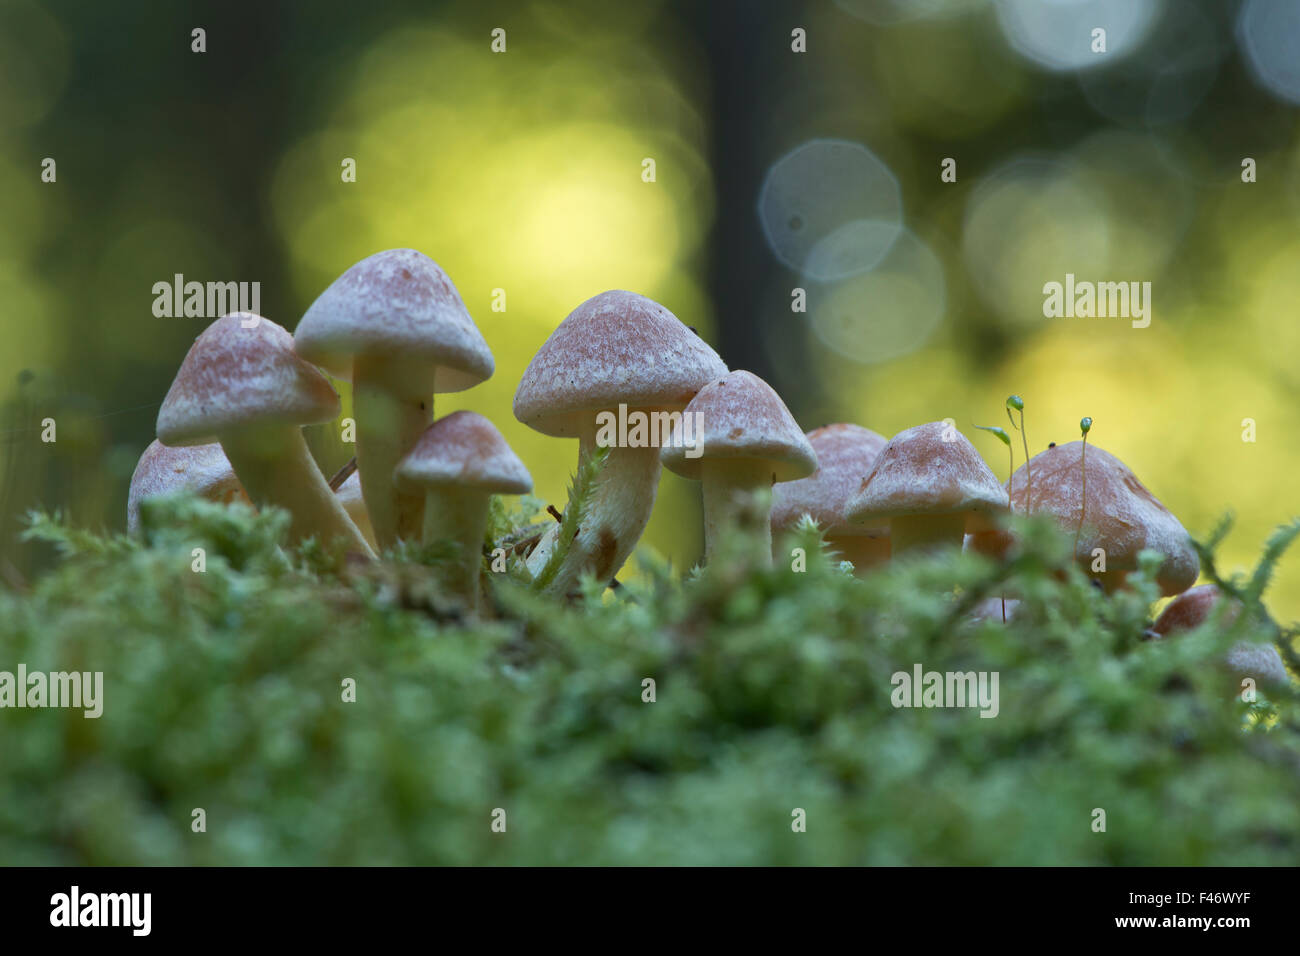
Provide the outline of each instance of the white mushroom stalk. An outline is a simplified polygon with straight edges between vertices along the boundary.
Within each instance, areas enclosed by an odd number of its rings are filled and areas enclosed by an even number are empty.
[[[772,543],[769,494],[772,484],[772,470],[767,462],[744,460],[705,460],[701,467],[701,486],[703,503],[705,554],[705,563],[712,563],[718,555],[723,541],[741,523],[741,513],[747,509],[762,510],[751,532],[758,564],[771,567]]]
[[[441,541],[451,541],[458,550],[457,556],[442,569],[439,578],[448,591],[464,598],[471,610],[477,611],[480,604],[480,581],[483,543],[485,539],[491,494],[476,489],[451,487],[429,491],[426,496],[423,526],[423,540],[426,545]]]
[[[610,447],[589,501],[579,532],[569,545],[563,563],[548,589],[562,594],[572,592],[584,572],[604,581],[610,580],[634,550],[649,521],[656,498],[661,469],[658,447]],[[545,567],[558,543],[560,526],[556,524],[546,532],[528,557],[527,568],[535,577]],[[579,461],[588,461],[597,448],[597,430],[594,423],[580,434]]]
[[[251,499],[260,506],[275,505],[287,510],[291,516],[290,535],[293,540],[314,536],[327,543],[341,537],[349,549],[373,558],[374,552],[333,491],[317,466],[300,429],[295,426],[263,426],[256,429],[220,434],[221,446]]]
[[[405,396],[393,387],[395,362],[369,357],[359,357],[353,365],[353,411],[356,422],[356,447],[357,469],[368,514],[381,546],[390,546],[399,539],[415,541],[420,533],[424,513],[425,497],[418,494],[404,494],[393,486],[392,474],[399,463],[433,420],[433,373],[428,374],[430,388],[423,398]]]

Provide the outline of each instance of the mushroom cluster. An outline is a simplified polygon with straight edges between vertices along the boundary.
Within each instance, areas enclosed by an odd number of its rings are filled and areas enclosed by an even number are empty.
[[[701,484],[706,564],[716,562],[747,516],[763,516],[745,551],[767,566],[793,528],[809,519],[859,577],[888,561],[961,545],[1004,560],[1017,545],[999,518],[1008,513],[1049,515],[1073,541],[1075,562],[1107,591],[1125,587],[1143,551],[1163,557],[1156,581],[1166,596],[1188,591],[1199,574],[1198,560],[1184,527],[1116,456],[1086,442],[1092,419],[1082,419],[1083,442],[1050,446],[1000,484],[974,446],[949,419],[908,428],[888,439],[855,423],[830,424],[804,434],[776,390],[747,370],[732,371],[698,334],[661,305],[639,294],[615,289],[583,301],[548,337],[522,374],[512,405],[518,421],[548,436],[578,439],[580,475],[594,466],[579,509],[509,549],[538,588],[568,596],[585,575],[611,585],[649,522],[663,468]],[[137,530],[142,499],[183,490],[219,501],[281,506],[291,514],[290,538],[342,542],[347,551],[371,560],[404,542],[449,546],[454,556],[435,573],[443,589],[472,609],[480,608],[490,498],[531,492],[530,473],[489,419],[471,410],[434,418],[434,394],[469,389],[494,374],[494,358],[450,278],[434,261],[413,249],[378,252],[349,268],[311,304],[293,334],[264,317],[236,312],[214,321],[191,346],[158,413],[157,440],[146,449],[131,480],[128,529]],[[341,401],[325,374],[351,383],[356,423],[356,468],[327,482],[307,447],[301,427],[336,420]],[[1165,615],[1208,604],[1206,595],[1191,592]],[[1023,403],[1014,395],[1006,408],[1019,410],[1023,436]],[[998,599],[998,615],[1007,620],[1007,600]]]
[[[533,479],[490,420],[464,410],[435,420],[433,395],[471,388],[494,373],[494,358],[448,275],[432,260],[416,250],[396,249],[375,254],[350,267],[311,304],[293,334],[263,316],[235,312],[213,322],[191,346],[159,411],[156,441],[144,452],[132,480],[128,506],[129,530],[138,529],[140,500],[183,490],[213,499],[282,507],[291,514],[290,540],[341,541],[348,552],[372,560],[401,542],[446,543],[455,550],[455,560],[438,574],[445,591],[477,609],[490,497],[531,492]],[[709,443],[704,486],[711,502],[709,540],[713,543],[731,514],[726,488],[759,486],[812,472],[816,459],[789,413],[771,388],[749,373],[733,373],[699,335],[660,304],[630,291],[609,291],[580,304],[548,338],[522,376],[513,404],[517,420],[547,435],[578,438],[580,463],[607,446],[583,519],[570,540],[559,541],[562,525],[553,526],[522,551],[525,571],[535,575],[550,562],[546,589],[568,595],[584,574],[609,584],[636,546],[652,512],[661,473],[661,450],[682,439],[675,427],[699,392],[712,382],[736,399],[691,412],[713,430],[696,433],[683,463],[664,455],[669,467],[686,472]],[[356,446],[355,471],[328,483],[312,457],[300,429],[337,419],[342,405],[326,375],[352,383]],[[610,442],[601,437],[600,421],[605,416],[646,418],[651,432],[640,440]]]
[[[280,506],[291,514],[290,540],[342,541],[348,551],[369,559],[399,543],[446,532],[451,537],[486,521],[486,494],[528,492],[532,481],[489,423],[475,418],[468,442],[463,414],[434,423],[433,394],[470,388],[493,374],[493,357],[448,275],[432,260],[416,250],[396,249],[370,256],[348,269],[310,306],[293,335],[271,320],[244,312],[222,316],[199,335],[183,361],[157,417],[157,440],[142,456],[131,483],[127,525],[136,530],[141,499],[185,490],[216,500]],[[356,470],[332,487],[320,471],[303,438],[301,426],[336,420],[341,400],[324,373],[352,383],[356,425]],[[461,573],[452,589],[473,604],[478,594]],[[517,466],[507,481],[489,472],[509,458]],[[459,542],[478,567],[479,541]],[[436,500],[445,513],[426,515],[426,502]],[[437,454],[442,456],[442,472],[431,470]],[[440,498],[427,485],[443,488]],[[483,436],[484,425],[496,444]]]

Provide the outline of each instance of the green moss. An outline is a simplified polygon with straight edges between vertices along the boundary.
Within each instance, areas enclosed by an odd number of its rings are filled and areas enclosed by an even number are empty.
[[[61,564],[22,594],[0,591],[0,669],[103,671],[105,711],[97,721],[72,710],[0,710],[0,860],[10,864],[640,863],[1291,864],[1300,856],[1300,720],[1290,691],[1249,706],[1238,701],[1217,661],[1235,640],[1279,637],[1262,613],[1161,643],[1141,640],[1154,590],[1150,564],[1132,593],[1104,596],[1066,564],[1068,544],[1036,523],[1021,523],[1025,552],[1006,568],[958,554],[885,569],[864,581],[846,574],[806,526],[807,571],[749,568],[743,540],[715,568],[679,583],[655,560],[621,589],[562,605],[507,574],[491,575],[493,618],[467,625],[429,583],[436,551],[402,555],[379,567],[358,567],[311,543],[290,555],[280,549],[285,516],[183,499],[148,503],[143,541],[86,534],[38,516],[28,534],[62,550]],[[894,709],[890,675],[918,663],[928,670],[999,672],[1000,715],[986,720],[970,709]],[[1006,589],[1024,599],[1013,622],[968,623],[969,607]],[[537,512],[520,516],[495,507],[491,527],[503,539]],[[1247,599],[1268,580],[1267,570],[1238,584]],[[191,810],[206,810],[207,833],[191,833]],[[807,833],[791,832],[792,809],[807,811]],[[507,833],[491,832],[493,808],[506,809]],[[1106,833],[1090,828],[1096,807],[1107,811]],[[356,680],[356,703],[342,701],[343,679]],[[656,702],[642,702],[643,678],[656,681]],[[192,571],[193,548],[205,549],[206,571]]]

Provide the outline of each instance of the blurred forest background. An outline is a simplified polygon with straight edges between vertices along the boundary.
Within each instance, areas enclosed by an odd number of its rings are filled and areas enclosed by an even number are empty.
[[[51,555],[16,540],[26,508],[61,508],[86,527],[124,528],[127,484],[175,370],[206,320],[154,317],[152,286],[181,272],[187,280],[261,282],[261,312],[291,330],[316,295],[352,262],[384,248],[417,247],[450,273],[497,358],[497,375],[478,389],[438,398],[438,414],[470,407],[491,417],[533,471],[539,496],[560,504],[577,449],[515,423],[510,401],[524,365],[574,306],[606,288],[628,288],[658,299],[712,342],[728,364],[768,378],[805,428],[853,420],[885,434],[951,416],[1006,478],[1006,450],[972,424],[1002,424],[1006,395],[1024,395],[1031,451],[1076,438],[1081,415],[1095,419],[1090,440],[1121,457],[1194,534],[1203,535],[1225,509],[1239,515],[1223,566],[1249,568],[1270,528],[1300,510],[1300,138],[1300,3],[1281,0],[904,0],[455,2],[175,4],[0,0],[0,569],[9,581],[32,575]],[[1069,273],[1083,280],[1152,282],[1152,324],[1139,330],[1122,318],[1044,318],[1042,286]],[[667,473],[646,542],[684,567],[699,555],[698,487]],[[1289,558],[1271,596],[1282,619],[1300,618],[1300,558]],[[327,474],[351,457],[333,425],[307,431]],[[491,30],[506,30],[506,53],[491,52]],[[191,52],[193,28],[206,30],[206,53]],[[57,442],[41,442],[44,418],[56,419]],[[341,181],[343,159],[356,159],[356,183]],[[1257,183],[1242,182],[1243,159],[1255,160]],[[56,160],[57,181],[41,181],[44,158]],[[941,181],[943,159],[956,160],[956,182]],[[491,311],[493,289],[506,290],[506,312]],[[793,289],[806,290],[807,312],[792,311]],[[1095,27],[1106,29],[1106,53],[1092,50]],[[643,159],[655,159],[655,182],[643,182]]]

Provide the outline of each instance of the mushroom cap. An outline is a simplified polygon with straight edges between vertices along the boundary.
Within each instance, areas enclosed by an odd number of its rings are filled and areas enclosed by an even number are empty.
[[[1152,630],[1164,636],[1195,629],[1208,619],[1215,605],[1224,596],[1214,584],[1208,584],[1191,588],[1178,596],[1167,605],[1152,626]],[[1231,620],[1239,611],[1238,607],[1227,612]]]
[[[136,465],[129,487],[127,517],[128,532],[138,529],[140,501],[149,498],[187,491],[215,501],[249,500],[221,446],[217,443],[171,448],[156,440],[148,446]]]
[[[530,474],[492,423],[479,413],[463,410],[449,414],[430,425],[395,470],[394,481],[401,490],[411,492],[442,486],[456,486],[475,489],[494,494],[524,494],[532,491],[533,483]]]
[[[663,306],[642,295],[625,291],[606,291],[582,303],[552,332],[524,371],[512,405],[517,420],[542,433],[558,437],[577,437],[597,412],[625,404],[631,409],[681,410],[706,383],[725,375],[728,369],[712,348]]]
[[[703,386],[683,410],[683,420],[674,427],[669,443],[661,448],[660,457],[663,466],[687,478],[699,480],[702,462],[719,460],[753,462],[771,470],[774,482],[792,481],[812,474],[817,468],[816,454],[781,398],[765,381],[748,371],[736,370]],[[688,419],[692,422],[689,431],[684,434],[683,425]],[[692,450],[700,452],[696,457],[688,457],[686,453]],[[689,448],[685,442],[689,439],[694,442]]]
[[[1251,677],[1263,682],[1282,685],[1288,685],[1290,678],[1280,654],[1274,644],[1240,641],[1229,649],[1224,662],[1228,669],[1241,677]]]
[[[1143,485],[1121,460],[1091,443],[1086,453],[1087,493],[1086,521],[1079,538],[1076,560],[1091,560],[1093,549],[1103,548],[1108,572],[1135,570],[1139,551],[1152,548],[1167,557],[1156,578],[1165,595],[1180,593],[1193,585],[1199,574],[1199,561],[1184,526]],[[1083,442],[1077,441],[1046,449],[1029,461],[1032,478],[1032,501],[1027,501],[1029,484],[1021,466],[1009,481],[1011,504],[1017,513],[1049,513],[1071,535],[1079,525],[1082,495],[1080,464]]]
[[[251,313],[232,313],[213,322],[192,344],[160,408],[156,429],[158,439],[167,446],[200,445],[220,440],[220,435],[258,425],[305,425],[333,420],[341,408],[338,396],[322,373],[296,354],[292,336],[282,327],[260,316],[255,326],[245,329],[241,323]]]
[[[400,385],[417,395],[460,391],[481,383],[494,373],[494,358],[449,276],[431,259],[414,249],[395,249],[377,253],[359,261],[337,278],[310,306],[295,331],[294,340],[298,353],[338,378],[351,381],[356,358],[399,360],[404,368]]]
[[[847,510],[851,520],[868,523],[902,516],[960,514],[966,515],[966,532],[971,533],[992,527],[992,516],[1008,510],[1008,495],[973,445],[963,434],[944,422],[933,422],[907,429],[897,434],[886,444]],[[954,437],[944,441],[945,432]]]
[[[1208,584],[1191,588],[1177,597],[1167,605],[1152,627],[1155,632],[1167,637],[1195,629],[1208,619],[1217,603],[1226,598],[1216,585]],[[1242,640],[1233,645],[1226,654],[1223,664],[1235,674],[1277,684],[1286,684],[1290,677],[1275,645]],[[1234,600],[1225,614],[1225,623],[1231,623],[1240,612],[1240,604]]]
[[[811,476],[782,484],[773,490],[772,523],[774,530],[792,527],[806,513],[826,532],[883,537],[888,535],[888,526],[855,524],[849,520],[847,506],[861,486],[862,479],[869,474],[887,439],[872,430],[848,423],[838,423],[824,426],[808,433],[806,437],[816,456],[818,468]]]

